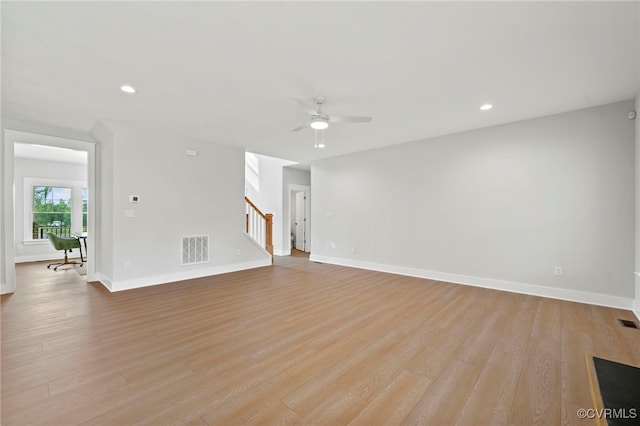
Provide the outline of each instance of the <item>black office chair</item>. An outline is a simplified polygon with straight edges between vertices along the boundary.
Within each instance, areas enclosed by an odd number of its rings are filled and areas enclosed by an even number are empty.
[[[73,248],[78,248],[80,252],[81,261],[83,261],[82,248],[79,240],[75,238],[69,237],[61,237],[51,233],[46,234],[50,242],[56,250],[64,250],[64,262],[58,262],[52,263],[47,266],[48,269],[55,265],[54,271],[58,271],[57,270],[59,266],[68,265],[75,265],[82,266],[84,263],[73,261],[69,262],[67,252],[71,252]]]

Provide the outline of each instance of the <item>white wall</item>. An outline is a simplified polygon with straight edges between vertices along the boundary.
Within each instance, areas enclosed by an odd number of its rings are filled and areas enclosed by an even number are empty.
[[[634,124],[626,116],[635,106],[630,101],[364,152],[313,163],[311,173],[313,193],[312,214],[313,260],[377,269],[470,284],[630,308],[633,298],[634,238]],[[556,265],[564,268],[563,276],[553,276]]]
[[[13,280],[13,267],[9,276],[6,275],[10,272],[6,264],[6,246],[11,244],[5,237],[5,228],[7,228],[6,222],[7,218],[7,213],[10,209],[7,202],[8,196],[6,193],[9,186],[9,182],[7,182],[7,177],[14,175],[12,170],[10,174],[6,170],[7,166],[5,162],[7,145],[5,145],[5,132],[3,127],[0,132],[0,199],[2,202],[2,206],[0,209],[0,294],[12,292],[15,288]]]
[[[634,310],[636,315],[640,320],[640,117],[637,116],[640,114],[640,73],[638,79],[639,92],[635,102],[636,119],[635,120],[635,156],[636,178],[636,206],[635,229],[636,242],[635,251],[635,295]]]
[[[636,239],[635,254],[635,291],[634,310],[636,315],[640,320],[640,117],[637,116],[640,114],[640,67],[638,67],[638,91],[636,95],[636,106],[635,104],[636,118],[635,122],[636,124],[636,164],[636,216],[635,220],[636,230],[635,235]],[[640,8],[638,8],[638,19],[640,22]],[[638,43],[638,53],[640,57],[640,43]]]
[[[0,277],[0,294],[10,293],[15,291],[15,270],[14,266],[15,248],[11,237],[14,232],[14,164],[13,160],[14,154],[14,143],[11,141],[7,131],[4,127],[2,130],[2,181],[0,186],[2,187],[2,205],[0,209],[0,222],[2,226],[2,253]]]
[[[14,162],[15,202],[15,231],[14,235],[15,253],[15,262],[55,259],[60,258],[60,252],[56,251],[47,240],[43,241],[25,241],[25,187],[24,182],[25,178],[33,178],[52,179],[79,182],[83,182],[82,187],[87,187],[87,167],[86,165],[22,158],[15,158]],[[27,224],[30,228],[30,219]]]
[[[103,122],[96,122],[90,132],[97,141],[95,153],[96,196],[93,200],[95,210],[100,213],[96,215],[96,222],[92,231],[95,236],[95,243],[98,254],[95,259],[95,270],[99,272],[96,279],[108,284],[113,274],[113,255],[114,251],[113,234],[113,180],[114,174],[113,145],[114,134]]]
[[[303,170],[290,167],[285,167],[283,171],[283,189],[288,189],[288,185],[294,185],[311,186],[311,174],[309,170]]]
[[[634,308],[636,316],[640,319],[640,117],[637,116],[640,114],[640,67],[638,67],[638,92],[636,95],[636,250],[635,252],[636,256],[635,281],[636,283]],[[640,8],[638,8],[638,19],[640,22]],[[638,53],[640,57],[640,43],[638,43]]]
[[[244,235],[244,151],[207,142],[191,140],[153,131],[147,128],[128,126],[110,122],[103,123],[113,134],[112,147],[105,143],[108,153],[102,158],[103,162],[112,157],[112,166],[103,164],[101,179],[104,185],[112,185],[112,205],[103,205],[103,209],[111,209],[113,214],[111,231],[108,222],[102,223],[103,234],[112,231],[112,249],[113,265],[111,273],[105,268],[103,281],[111,290],[118,290],[175,281],[271,264],[270,257]],[[209,235],[209,263],[181,266],[181,246],[182,236]],[[139,204],[130,204],[129,195],[137,195],[141,200]],[[198,157],[191,157],[184,154],[187,149],[198,151]],[[125,217],[125,210],[134,210],[134,217]],[[101,135],[108,137],[108,132],[103,131]]]
[[[636,116],[635,123],[635,149],[636,185],[636,201],[635,234],[636,238],[635,253],[635,293],[634,310],[636,315],[640,320],[640,117],[637,116],[640,114],[640,67],[638,67],[638,91],[636,96],[635,105]],[[640,8],[638,8],[638,18],[640,22]],[[638,46],[639,54],[640,56],[640,43]]]

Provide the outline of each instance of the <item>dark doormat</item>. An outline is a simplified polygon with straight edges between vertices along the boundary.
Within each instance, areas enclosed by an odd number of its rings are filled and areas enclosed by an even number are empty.
[[[596,357],[593,357],[593,361],[603,405],[605,410],[603,417],[609,426],[621,426],[640,425],[640,368]]]

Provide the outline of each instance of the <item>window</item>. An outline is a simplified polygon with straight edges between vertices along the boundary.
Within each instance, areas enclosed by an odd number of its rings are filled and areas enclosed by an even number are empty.
[[[47,240],[46,233],[52,233],[62,236],[69,236],[73,233],[87,232],[87,223],[89,195],[86,181],[79,181],[62,179],[23,177],[24,229],[24,242],[38,241],[44,244]]]
[[[82,231],[85,232],[87,231],[87,227],[88,201],[88,189],[83,187],[81,192],[82,194]]]
[[[67,236],[70,234],[72,203],[72,189],[63,187],[41,186],[33,186],[33,239],[39,239],[46,238],[46,233],[50,232],[59,235]]]
[[[246,187],[246,184],[250,185],[254,190],[255,192],[259,192],[260,188],[260,178],[259,161],[258,157],[254,154],[246,151],[245,156],[245,195],[250,195],[247,191],[248,187]]]

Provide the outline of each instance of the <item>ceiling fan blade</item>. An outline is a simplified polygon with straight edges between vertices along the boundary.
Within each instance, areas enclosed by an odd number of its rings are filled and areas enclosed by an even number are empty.
[[[292,132],[296,132],[302,130],[310,125],[310,121],[308,121],[303,124],[293,129]]]
[[[330,116],[329,118],[329,122],[344,123],[367,123],[372,121],[372,117],[366,116]]]
[[[304,101],[300,99],[296,98],[295,99],[298,103],[305,111],[306,112],[311,115],[319,115],[318,111],[315,110],[312,106],[308,104]]]

